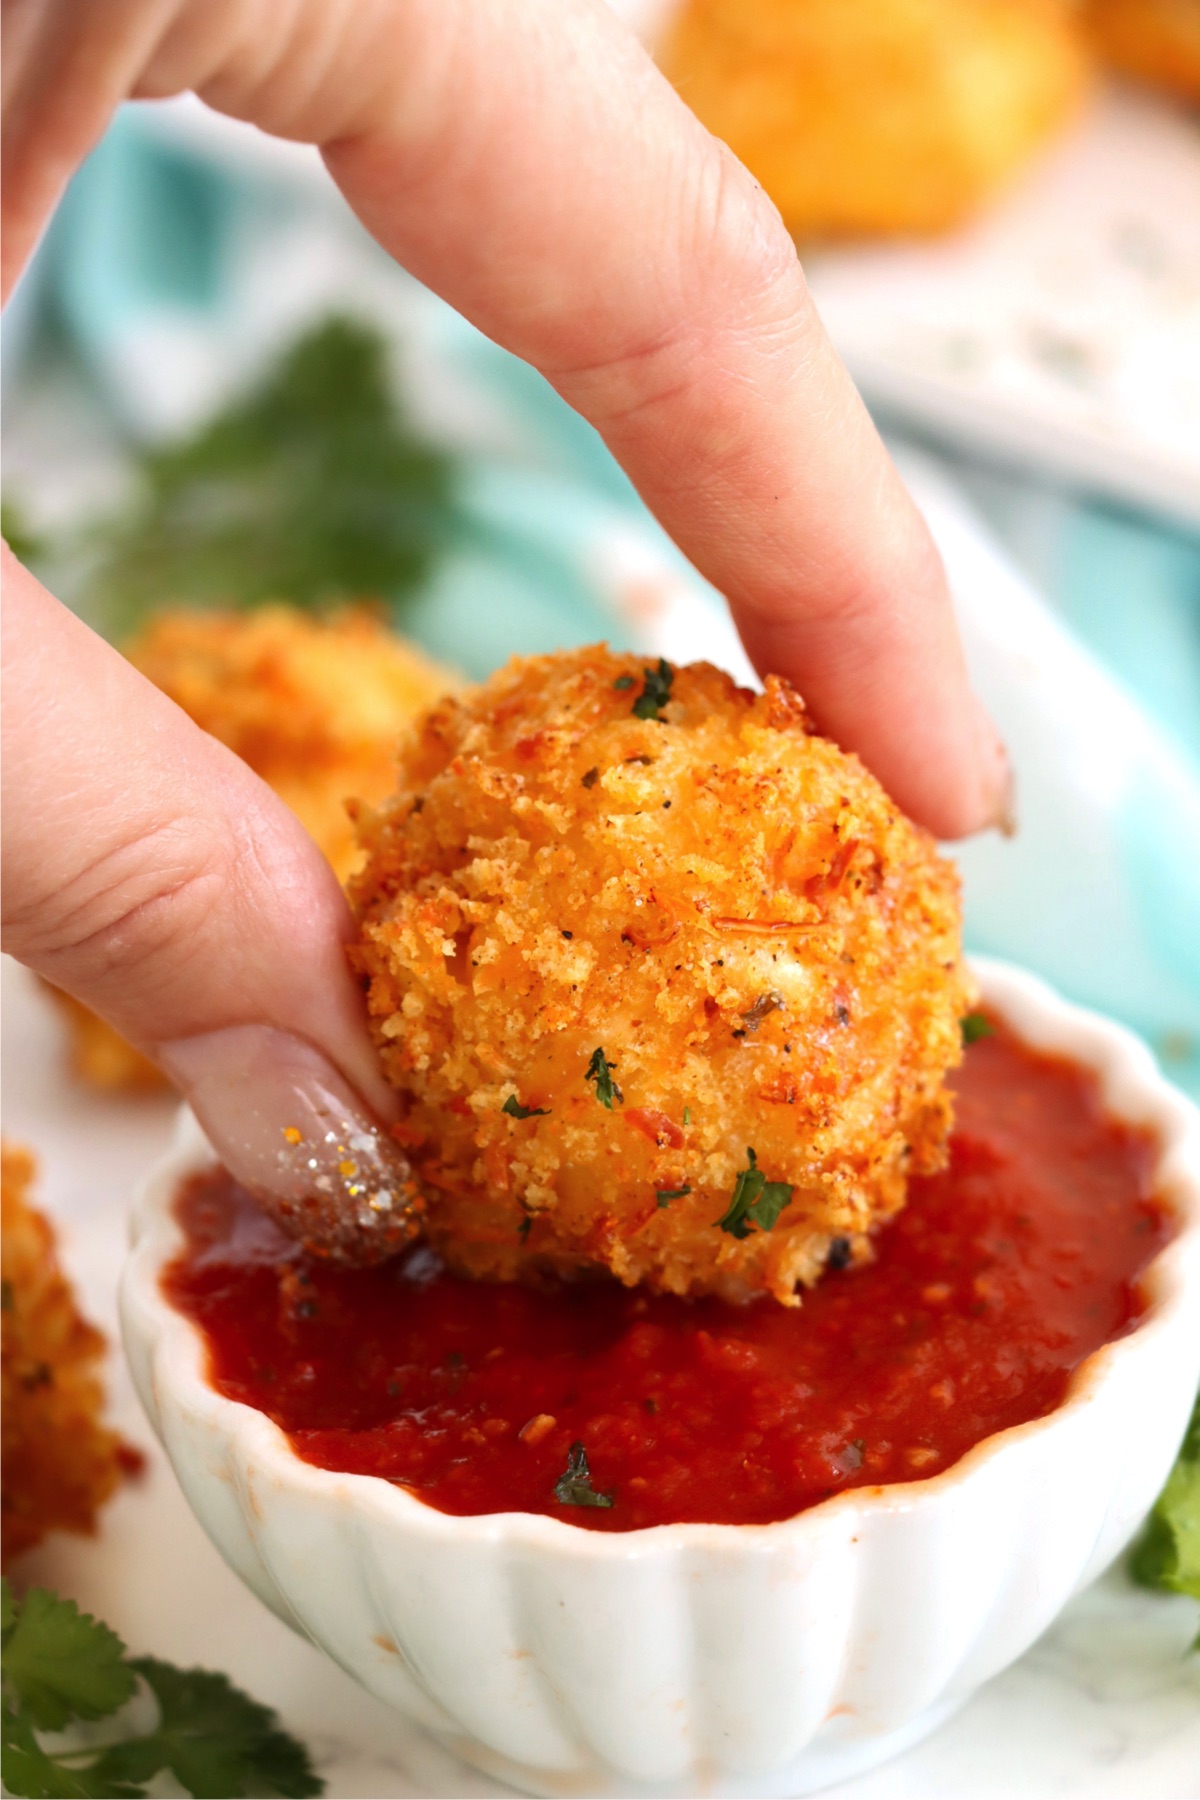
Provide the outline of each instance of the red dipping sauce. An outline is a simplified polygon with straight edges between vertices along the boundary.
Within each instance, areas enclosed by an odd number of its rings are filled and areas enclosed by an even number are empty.
[[[545,1291],[452,1278],[424,1248],[372,1270],[343,1271],[303,1256],[220,1168],[191,1178],[176,1201],[188,1247],[163,1277],[167,1297],[204,1332],[213,1387],[276,1420],[300,1458],[324,1468],[386,1477],[448,1514],[532,1511],[608,1532],[682,1521],[758,1524],[784,1519],[844,1489],[930,1477],[991,1434],[1050,1413],[1064,1398],[1072,1372],[1093,1350],[1133,1329],[1142,1311],[1136,1278],[1172,1235],[1170,1218],[1149,1192],[1150,1141],[1105,1116],[1091,1074],[1061,1060],[1038,1056],[1003,1031],[972,1045],[956,1078],[957,1121],[947,1170],[912,1183],[907,1207],[879,1236],[873,1265],[828,1274],[795,1311],[766,1299],[746,1307],[654,1295],[598,1280]],[[560,1503],[553,1492],[574,1442],[584,1443],[595,1489],[615,1496],[611,1509]]]

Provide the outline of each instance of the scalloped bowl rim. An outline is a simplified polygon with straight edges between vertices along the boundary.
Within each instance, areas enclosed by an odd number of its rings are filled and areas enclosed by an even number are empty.
[[[671,1523],[616,1532],[591,1531],[549,1515],[512,1512],[466,1515],[444,1513],[382,1477],[330,1470],[306,1462],[293,1451],[283,1430],[261,1411],[219,1394],[206,1377],[207,1349],[201,1330],[169,1302],[159,1280],[185,1242],[170,1205],[181,1181],[213,1161],[212,1152],[188,1109],[182,1109],[171,1146],[137,1190],[132,1221],[133,1250],[122,1277],[122,1315],[136,1305],[155,1345],[156,1381],[169,1381],[177,1399],[206,1418],[222,1439],[237,1439],[268,1479],[301,1487],[336,1507],[368,1508],[401,1531],[478,1543],[510,1542],[550,1556],[625,1561],[701,1546],[720,1552],[801,1538],[834,1515],[906,1512],[971,1480],[982,1465],[1020,1441],[1055,1430],[1062,1418],[1090,1403],[1127,1343],[1167,1329],[1197,1286],[1192,1303],[1200,1305],[1200,1112],[1163,1077],[1149,1049],[1131,1030],[1062,998],[1042,979],[996,959],[973,956],[970,961],[986,1001],[1030,1048],[1066,1057],[1097,1073],[1106,1109],[1111,1117],[1147,1129],[1158,1141],[1152,1188],[1178,1221],[1178,1231],[1139,1278],[1146,1309],[1132,1330],[1098,1348],[1075,1369],[1063,1400],[1048,1414],[987,1436],[936,1476],[906,1482],[849,1489],[783,1520],[762,1524]]]

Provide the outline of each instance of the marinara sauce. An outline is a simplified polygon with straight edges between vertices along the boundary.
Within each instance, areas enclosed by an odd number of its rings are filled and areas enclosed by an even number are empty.
[[[844,1489],[935,1475],[988,1435],[1053,1411],[1082,1359],[1135,1326],[1142,1309],[1136,1278],[1172,1234],[1168,1215],[1149,1192],[1150,1142],[1104,1115],[1093,1077],[1069,1063],[1037,1055],[1000,1030],[972,1046],[956,1079],[957,1121],[946,1171],[912,1182],[907,1208],[880,1233],[872,1265],[828,1273],[797,1309],[656,1296],[601,1279],[546,1291],[453,1278],[425,1248],[372,1270],[341,1270],[305,1256],[267,1220],[222,1169],[192,1177],[176,1203],[188,1246],[163,1279],[169,1299],[204,1331],[215,1389],[275,1419],[300,1458],[321,1467],[385,1477],[452,1515],[527,1510],[596,1530],[625,1530],[677,1521],[761,1523],[784,1519]],[[562,1503],[554,1490],[574,1444],[584,1444],[595,1491],[612,1496],[612,1507]]]

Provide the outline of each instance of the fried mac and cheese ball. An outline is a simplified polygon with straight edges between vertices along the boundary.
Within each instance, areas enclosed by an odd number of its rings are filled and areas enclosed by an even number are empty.
[[[1200,0],[1091,0],[1087,15],[1094,39],[1105,58],[1124,72],[1190,100],[1200,102]]]
[[[873,0],[866,5],[839,0],[685,0],[658,58],[688,106],[752,170],[797,238],[936,231],[965,219],[1073,109],[1087,85],[1087,59],[1070,0]]]
[[[246,612],[168,610],[156,615],[124,649],[130,661],[200,725],[246,761],[296,813],[343,881],[358,857],[345,801],[352,797],[379,800],[393,785],[393,750],[402,727],[420,711],[457,684],[458,679],[393,632],[369,609],[349,608],[322,619],[281,603]],[[70,1026],[72,1067],[90,1086],[129,1092],[164,1086],[160,1072],[102,1020],[68,996],[57,996]]]
[[[941,1165],[950,1113],[942,1076],[961,1057],[959,1020],[968,1004],[955,873],[856,760],[810,729],[797,695],[778,678],[756,696],[710,665],[652,667],[601,647],[513,662],[472,694],[440,703],[404,739],[394,797],[359,822],[368,864],[349,886],[361,925],[356,955],[385,1072],[402,1098],[401,1135],[428,1199],[427,1237],[452,1267],[468,1275],[500,1279],[601,1270],[666,1291],[743,1297],[764,1289],[786,1304],[827,1265],[866,1253],[867,1233],[904,1203],[907,1175]]]
[[[104,1398],[100,1367],[106,1347],[102,1334],[82,1318],[57,1261],[53,1229],[28,1198],[34,1175],[33,1157],[23,1148],[5,1142],[0,1148],[0,1196],[3,1268],[2,1353],[2,1500],[0,1504],[0,1535],[3,1565],[56,1529],[91,1532],[98,1509],[139,1460],[101,1420]]]
[[[456,678],[393,632],[370,609],[349,608],[322,619],[279,603],[246,613],[170,610],[157,615],[124,650],[130,661],[201,726],[247,762],[295,812],[343,881],[357,861],[353,829],[346,811],[346,798],[379,799],[392,787],[395,740],[407,722],[458,683]]]

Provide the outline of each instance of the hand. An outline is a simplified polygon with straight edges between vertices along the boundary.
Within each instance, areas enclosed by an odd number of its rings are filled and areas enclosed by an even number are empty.
[[[755,665],[790,676],[822,729],[863,756],[906,810],[942,836],[1002,823],[1008,808],[1008,766],[995,732],[969,689],[940,561],[815,313],[790,239],[751,176],[697,123],[623,26],[592,0],[241,0],[15,0],[4,8],[4,282],[6,294],[63,187],[122,99],[195,90],[213,106],[276,134],[317,144],[349,203],[396,259],[499,342],[534,364],[597,429],[686,554],[726,594]],[[197,729],[10,561],[7,580],[5,766],[6,948],[101,1012],[179,1081],[234,1166],[276,1188],[278,1132],[317,1091],[349,1120],[388,1110],[340,947],[350,926],[333,878],[295,820],[252,774]]]

